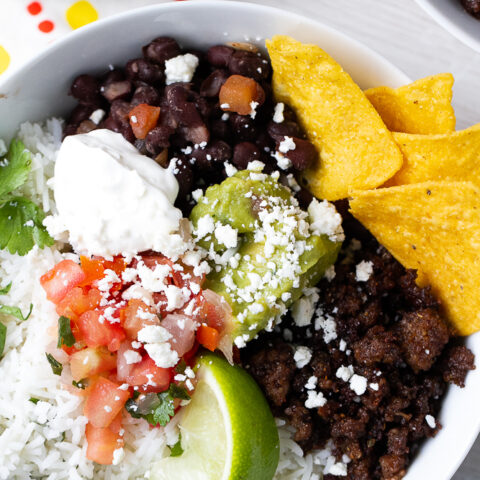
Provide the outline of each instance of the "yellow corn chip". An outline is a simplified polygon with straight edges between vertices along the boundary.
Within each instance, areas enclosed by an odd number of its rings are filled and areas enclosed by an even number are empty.
[[[366,90],[365,94],[382,118],[387,127],[392,131],[416,134],[439,134],[453,132],[455,128],[455,114],[451,103],[454,78],[450,73],[444,73],[427,77],[416,81],[408,85],[395,89],[387,87],[379,87]]]
[[[480,189],[470,182],[425,182],[425,183],[355,192],[350,203],[351,212],[405,267],[419,270],[419,285],[431,284],[433,292],[442,303],[443,308],[455,331],[462,335],[468,335],[480,329]]]
[[[402,164],[402,156],[391,135],[378,114],[360,89],[338,63],[319,47],[314,45],[304,45],[287,36],[275,36],[267,44],[273,68],[273,87],[277,100],[287,102],[295,111],[310,140],[316,146],[320,156],[318,162],[305,172],[304,178],[313,194],[320,198],[331,200],[346,198],[351,189],[367,189],[377,187],[393,176]]]
[[[387,186],[416,183],[431,180],[450,180],[471,181],[480,186],[480,123],[465,130],[443,135],[414,135],[399,133],[394,133],[393,135],[404,156],[404,162],[402,167],[393,178],[388,181]]]

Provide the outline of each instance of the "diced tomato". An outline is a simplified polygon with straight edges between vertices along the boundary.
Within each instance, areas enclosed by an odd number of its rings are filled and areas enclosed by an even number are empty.
[[[77,382],[97,374],[110,371],[116,368],[116,355],[112,354],[104,347],[100,347],[96,348],[86,348],[77,352],[72,354],[70,358],[70,366],[73,379]]]
[[[210,327],[214,328],[221,333],[223,332],[232,315],[231,308],[225,300],[221,296],[210,290],[206,289],[201,292],[200,294],[195,297],[196,302],[200,308],[198,308],[197,320],[201,323],[205,323]]]
[[[85,433],[87,441],[87,446],[86,457],[90,460],[103,465],[111,465],[113,461],[113,455],[115,450],[124,447],[124,442],[122,438],[119,434],[112,431],[108,428],[98,428],[89,423],[86,426]]]
[[[133,132],[136,138],[140,139],[144,139],[150,130],[151,130],[156,126],[160,113],[160,107],[151,106],[144,103],[134,107],[128,114]]]
[[[119,433],[122,428],[122,412],[120,412],[115,418],[109,426],[109,430],[117,434]]]
[[[86,275],[84,282],[82,282],[81,286],[89,285],[96,280],[103,278],[104,274],[104,266],[102,261],[94,259],[91,259],[85,256],[80,256],[81,265],[82,269]]]
[[[219,93],[219,99],[220,105],[226,105],[222,110],[235,112],[241,115],[249,115],[252,111],[252,102],[256,102],[258,105],[262,105],[265,100],[265,93],[263,89],[256,81],[251,78],[239,75],[231,75],[222,86]]]
[[[55,303],[57,303],[64,298],[69,291],[80,284],[85,280],[86,276],[81,267],[73,261],[68,259],[60,262],[54,267],[40,278],[40,282],[46,293],[49,300]]]
[[[220,338],[219,332],[214,328],[208,326],[203,324],[197,329],[197,338],[198,342],[210,351],[214,351],[218,346]]]
[[[134,364],[129,375],[127,376],[126,381],[129,385],[134,386],[143,387],[141,391],[152,391],[159,392],[164,391],[168,388],[171,381],[172,375],[171,369],[162,368],[158,367],[150,357],[147,355],[138,363]]]
[[[91,310],[82,314],[78,319],[77,324],[82,338],[88,347],[95,348],[101,346],[107,346],[110,351],[117,351],[121,343],[126,337],[124,330],[119,324],[112,324],[102,316],[98,310]]]
[[[56,312],[60,315],[62,315],[74,320],[87,311],[95,309],[101,303],[102,296],[99,290],[95,288],[91,288],[86,294],[83,289],[79,287],[75,287],[67,293],[63,299],[57,304]]]
[[[128,302],[127,306],[120,311],[120,320],[128,338],[132,340],[137,340],[138,332],[147,325],[159,325],[160,321],[156,314],[155,309],[147,305],[139,299],[133,299]]]
[[[127,390],[119,389],[120,385],[105,378],[100,377],[94,386],[90,394],[85,403],[84,412],[85,415],[93,426],[99,428],[104,428],[109,426],[122,409],[130,396],[130,392]]]

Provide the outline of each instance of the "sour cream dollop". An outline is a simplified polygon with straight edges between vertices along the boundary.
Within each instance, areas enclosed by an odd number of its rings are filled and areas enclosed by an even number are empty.
[[[56,161],[53,184],[58,215],[45,220],[46,227],[54,236],[63,230],[68,232],[69,241],[77,252],[91,255],[110,256],[119,254],[130,255],[150,249],[157,251],[174,258],[184,252],[186,245],[179,233],[179,224],[183,213],[173,206],[179,189],[178,183],[172,171],[162,168],[152,159],[142,155],[120,134],[104,129],[99,129],[86,134],[67,136],[62,144]]]

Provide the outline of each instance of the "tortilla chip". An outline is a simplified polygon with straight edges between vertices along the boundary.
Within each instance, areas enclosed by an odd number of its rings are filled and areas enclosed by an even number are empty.
[[[393,178],[388,181],[387,186],[409,184],[433,180],[470,181],[480,186],[480,123],[467,129],[449,134],[428,136],[424,135],[415,135],[395,133],[393,135],[404,156],[404,162],[402,167]]]
[[[322,199],[335,200],[345,198],[352,189],[367,189],[377,187],[393,176],[402,164],[402,156],[391,135],[378,114],[361,90],[339,64],[320,48],[314,45],[304,45],[287,36],[275,36],[267,44],[273,68],[273,87],[276,98],[289,104],[295,111],[310,140],[316,147],[320,155],[318,161],[304,173],[304,179],[312,193]]]
[[[379,87],[366,90],[365,94],[382,118],[387,127],[392,131],[416,134],[441,134],[455,131],[455,114],[451,103],[454,78],[450,72],[427,77],[416,81],[408,85],[395,89],[387,87]]]
[[[431,285],[433,292],[441,302],[445,313],[455,331],[464,336],[480,330],[480,188],[470,182],[425,182],[425,183],[355,192],[350,203],[351,213],[407,268],[417,269],[419,274],[418,283],[423,286]]]

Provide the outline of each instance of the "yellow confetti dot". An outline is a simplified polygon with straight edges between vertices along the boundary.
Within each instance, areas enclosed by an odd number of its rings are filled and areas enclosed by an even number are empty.
[[[0,45],[0,74],[2,74],[8,67],[10,63],[10,56],[6,50]]]
[[[73,3],[67,10],[66,14],[67,23],[68,22],[72,29],[76,29],[93,22],[99,19],[98,13],[91,3],[85,0],[84,0]]]

